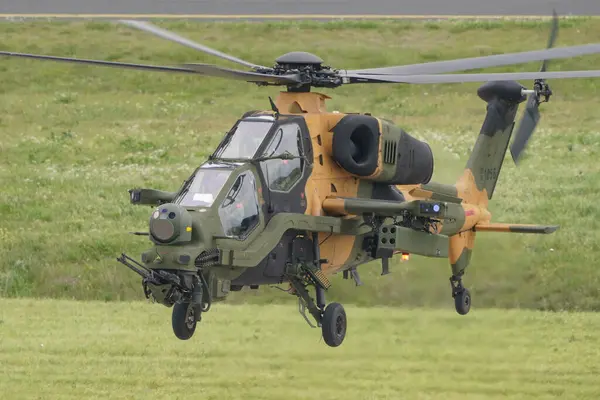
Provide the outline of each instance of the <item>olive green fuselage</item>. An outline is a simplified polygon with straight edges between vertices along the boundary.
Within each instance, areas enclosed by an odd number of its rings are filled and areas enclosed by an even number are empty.
[[[211,158],[197,169],[177,193],[140,189],[138,204],[159,204],[150,217],[150,239],[155,246],[142,253],[142,262],[148,269],[174,271],[194,274],[200,269],[218,284],[220,289],[211,291],[223,297],[229,289],[238,290],[242,287],[286,282],[287,266],[294,264],[299,253],[308,262],[321,258],[320,267],[325,274],[333,274],[382,257],[388,258],[400,251],[421,253],[425,255],[444,256],[448,251],[431,251],[422,245],[427,236],[439,237],[450,232],[407,232],[412,229],[397,230],[398,245],[378,243],[377,236],[386,216],[402,219],[402,213],[419,213],[405,199],[397,184],[404,182],[411,167],[402,156],[402,143],[409,141],[412,149],[420,143],[390,123],[367,115],[346,115],[338,113],[306,113],[300,116],[292,114],[273,117],[271,113],[256,113],[240,120],[223,140]],[[342,140],[346,132],[341,128],[357,130],[364,123],[370,124],[375,140],[371,144],[370,170],[356,170],[370,175],[360,179],[342,168],[332,156],[334,135],[338,135],[338,148],[346,145]],[[254,143],[240,144],[235,132],[239,131],[246,120],[258,125],[266,121],[273,126]],[[459,216],[452,219],[461,222],[462,208],[458,204],[439,203],[445,212]],[[291,154],[288,159],[263,159],[273,155],[273,144]],[[326,205],[342,201],[346,207],[340,215]],[[432,171],[415,172],[412,179],[429,180]],[[223,156],[237,143],[238,147],[233,158]],[[310,93],[307,99],[312,102],[318,94]],[[246,127],[248,137],[256,134]],[[213,184],[219,174],[221,182]],[[236,158],[243,154],[250,159]],[[361,159],[357,155],[350,163]],[[282,93],[283,101],[288,93]]]

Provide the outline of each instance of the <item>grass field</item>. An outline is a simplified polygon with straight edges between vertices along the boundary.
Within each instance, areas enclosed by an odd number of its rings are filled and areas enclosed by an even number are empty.
[[[0,179],[2,186],[0,193],[0,295],[9,297],[32,296],[103,300],[140,299],[141,293],[137,277],[114,261],[123,250],[135,256],[149,245],[146,239],[127,234],[131,231],[145,230],[150,209],[129,206],[127,190],[138,185],[173,191],[206,156],[222,136],[246,110],[269,107],[267,96],[276,96],[277,89],[258,88],[245,83],[185,76],[77,66],[20,59],[0,59]],[[465,279],[479,307],[524,307],[544,309],[600,310],[600,275],[596,266],[600,255],[600,204],[597,200],[600,184],[599,79],[551,81],[556,96],[542,108],[543,118],[520,169],[507,159],[491,205],[494,221],[561,224],[561,230],[550,236],[478,235],[473,261]],[[208,23],[171,21],[158,24],[213,47],[257,63],[270,65],[277,56],[296,49],[315,52],[336,68],[356,68],[420,62],[535,49],[545,46],[549,29],[547,22],[435,22],[377,21],[359,22]],[[478,84],[460,85],[380,85],[347,87],[324,91],[333,97],[328,108],[350,112],[360,111],[391,119],[414,135],[430,142],[436,151],[435,180],[452,183],[460,173],[483,121],[486,106],[475,94]],[[2,50],[161,64],[204,62],[231,65],[181,46],[108,22],[60,22],[0,23],[0,46]],[[360,267],[366,285],[357,289],[335,276],[332,299],[364,305],[398,305],[437,306],[450,304],[447,261],[413,257],[409,263],[392,265],[393,275],[380,278],[378,264]],[[589,19],[563,19],[557,44],[568,45],[600,41],[600,22]],[[550,70],[598,68],[600,56],[550,62]],[[282,302],[292,297],[262,287],[257,294],[240,294],[231,301]],[[538,63],[495,70],[538,70]]]
[[[557,313],[475,309],[465,318],[451,311],[403,310],[392,308],[348,308],[349,334],[340,348],[329,348],[321,340],[317,329],[311,330],[291,306],[217,305],[205,316],[194,337],[186,342],[177,340],[171,332],[169,308],[137,302],[83,302],[48,300],[3,300],[0,304],[0,391],[3,399],[180,399],[385,399],[597,399],[600,395],[600,336],[600,315],[589,313]]]

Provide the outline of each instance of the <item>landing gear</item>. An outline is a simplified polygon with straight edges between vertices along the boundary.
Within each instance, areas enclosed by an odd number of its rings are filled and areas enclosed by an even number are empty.
[[[346,314],[342,305],[338,303],[330,303],[325,310],[323,314],[321,325],[323,338],[326,344],[332,347],[336,347],[342,344],[345,337],[347,324]]]
[[[331,347],[339,347],[345,339],[347,327],[347,320],[345,311],[342,305],[338,303],[331,303],[325,308],[325,288],[319,285],[318,283],[314,285],[316,290],[316,303],[310,295],[307,289],[308,284],[294,277],[290,282],[294,292],[298,296],[299,304],[299,311],[307,323],[313,328],[321,327],[322,332],[322,336],[326,344]],[[306,314],[307,309],[318,324],[314,325]]]
[[[462,276],[451,276],[450,280],[452,288],[452,296],[455,302],[455,307],[458,314],[462,315],[466,315],[470,311],[471,301],[471,296],[469,290],[462,285]]]
[[[191,338],[195,331],[197,323],[201,321],[203,312],[207,312],[210,308],[211,304],[211,300],[208,283],[201,271],[198,275],[193,277],[192,282],[192,290],[184,294],[182,300],[174,304],[172,315],[172,325],[173,331],[177,338],[183,340],[187,340]]]
[[[291,293],[298,297],[299,311],[307,323],[313,328],[321,327],[323,339],[329,347],[339,347],[345,339],[347,327],[347,320],[345,311],[342,305],[338,303],[331,303],[326,308],[325,292],[331,285],[321,269],[320,265],[328,260],[319,259],[318,236],[314,232],[312,243],[305,237],[298,237],[294,240],[298,248],[309,248],[312,244],[314,258],[298,257],[294,251],[291,258],[296,262],[288,263],[286,269],[286,274],[291,286]],[[315,289],[315,301],[311,296],[307,288],[312,285]],[[307,309],[317,324],[313,324],[306,313]]]
[[[175,272],[161,269],[150,269],[123,253],[117,260],[135,272],[142,276],[142,287],[146,298],[168,307],[173,307],[172,316],[172,326],[175,336],[182,340],[188,340],[193,336],[198,322],[200,322],[202,313],[209,311],[213,300],[208,282],[202,267],[213,262],[214,252],[210,252],[201,259],[196,260],[197,272],[193,273],[179,271]]]
[[[209,295],[207,282],[201,275],[195,282],[191,293],[186,300],[174,304],[172,315],[172,326],[175,336],[182,340],[187,340],[191,338],[195,331],[197,323],[201,321],[203,312],[207,312],[210,308],[211,300]]]
[[[456,311],[461,315],[465,315],[469,312],[471,304],[471,298],[469,290],[463,287],[463,290],[457,294],[456,294],[454,298]]]
[[[176,303],[173,308],[172,317],[172,325],[175,335],[182,340],[187,340],[191,338],[195,331],[197,323],[202,318],[196,319],[195,306],[191,303]]]

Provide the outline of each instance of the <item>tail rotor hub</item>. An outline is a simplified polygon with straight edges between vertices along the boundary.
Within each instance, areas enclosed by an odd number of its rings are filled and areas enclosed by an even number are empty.
[[[543,79],[537,79],[534,83],[534,88],[538,101],[538,103],[544,102],[548,102],[550,97],[553,93],[548,83]],[[544,100],[540,101],[543,96]]]

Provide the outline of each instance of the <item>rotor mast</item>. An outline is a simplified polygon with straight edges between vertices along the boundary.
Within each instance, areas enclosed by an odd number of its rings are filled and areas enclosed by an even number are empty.
[[[326,104],[326,100],[332,98],[319,92],[297,92],[287,90],[289,91],[281,91],[278,95],[275,101],[276,106],[281,112],[294,114],[313,113],[322,113],[327,112]]]
[[[308,52],[295,51],[287,53],[277,58],[274,73],[289,74],[297,74],[302,78],[302,83],[287,85],[287,91],[281,91],[278,96],[275,102],[279,110],[284,110],[290,113],[322,113],[327,111],[326,106],[326,100],[332,98],[324,94],[316,92],[311,92],[311,88],[315,82],[321,83],[334,77],[334,72],[328,67],[323,65],[323,61],[320,57]],[[331,82],[331,86],[337,86],[337,82]]]

